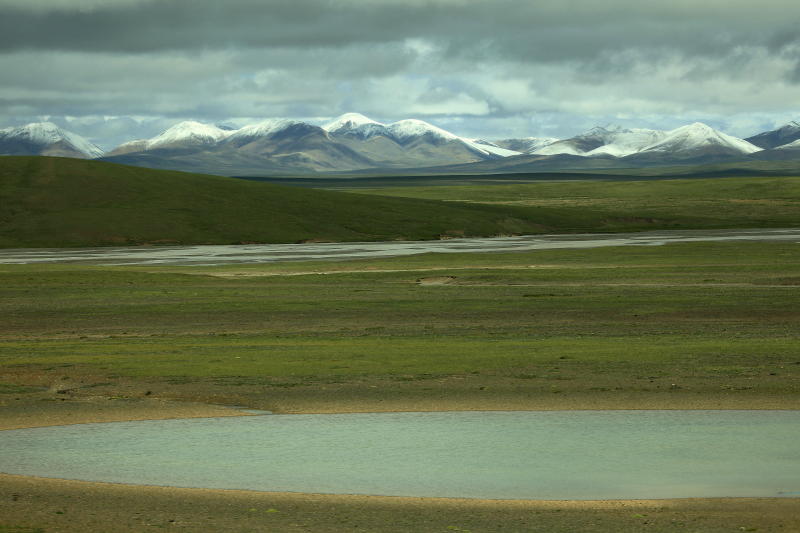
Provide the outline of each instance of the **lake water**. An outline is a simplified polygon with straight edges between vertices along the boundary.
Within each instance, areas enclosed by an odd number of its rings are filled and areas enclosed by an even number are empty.
[[[172,486],[300,492],[504,499],[638,499],[692,497],[800,497],[800,411],[553,411],[549,412],[471,412],[280,415],[74,425],[0,432],[0,472],[84,480]]]
[[[538,235],[513,237],[458,239],[439,241],[412,241],[247,245],[161,246],[84,248],[72,249],[12,249],[0,250],[0,264],[47,263],[65,262],[110,265],[143,264],[182,265],[198,264],[207,265],[288,261],[327,260],[340,260],[411,255],[424,253],[501,252],[564,248],[590,248],[612,246],[650,246],[681,242],[744,241],[779,241],[800,242],[800,228],[784,229],[690,230],[611,234]]]

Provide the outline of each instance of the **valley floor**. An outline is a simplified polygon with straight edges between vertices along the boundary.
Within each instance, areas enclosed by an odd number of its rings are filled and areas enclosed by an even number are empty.
[[[410,410],[542,409],[800,409],[799,325],[800,249],[796,243],[692,243],[663,246],[478,254],[427,255],[362,261],[209,267],[107,267],[76,265],[0,265],[0,428],[136,419],[248,415],[233,405],[282,413]],[[137,531],[159,528],[189,531],[693,531],[800,531],[800,499],[710,499],[610,502],[523,502],[255,493],[126,486],[0,476],[0,532]]]
[[[800,529],[800,499],[742,498],[604,501],[517,501],[272,493],[137,486],[50,479],[0,474],[0,531],[17,533],[82,531],[86,533],[135,532],[162,529],[199,532],[217,531],[334,532],[354,531],[391,532],[506,531],[575,532],[667,532],[796,531]],[[61,423],[178,417],[247,415],[233,408],[151,399],[72,398],[56,399],[42,395],[5,402],[0,429]]]

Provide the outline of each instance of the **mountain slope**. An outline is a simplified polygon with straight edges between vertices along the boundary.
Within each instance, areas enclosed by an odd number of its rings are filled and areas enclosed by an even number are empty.
[[[272,119],[231,131],[195,122],[180,123],[152,139],[131,141],[112,150],[103,160],[146,167],[232,175],[303,174],[334,171],[350,171],[371,168],[397,168],[441,165],[494,159],[518,154],[510,150],[465,139],[423,121],[410,119],[385,125],[356,113],[348,113],[321,127],[295,120]]]
[[[65,130],[50,122],[33,123],[18,127],[0,129],[0,155],[45,155],[82,158],[94,158],[99,157],[103,154],[103,150],[82,137],[72,132]]]
[[[561,140],[554,137],[525,137],[523,138],[517,138],[501,139],[492,141],[489,143],[502,148],[518,152],[524,154],[531,154],[537,150]],[[477,141],[475,142],[483,143],[487,141]]]
[[[661,140],[666,134],[660,130],[640,129],[626,129],[618,126],[612,127],[602,127],[598,126],[581,135],[547,144],[535,149],[531,153],[538,155],[557,155],[561,154],[589,156],[602,155],[610,155],[616,157],[621,157],[635,153],[645,147]]]
[[[140,139],[127,142],[106,153],[106,157],[156,150],[171,151],[175,153],[183,153],[200,151],[215,145],[233,133],[232,131],[224,130],[215,126],[193,121],[183,121],[169,128],[160,134],[150,139]]]
[[[643,148],[636,153],[622,159],[629,163],[638,164],[707,163],[725,160],[747,159],[746,157],[762,149],[744,140],[725,134],[702,123],[694,123],[667,132],[666,136],[657,142]]]
[[[769,149],[776,148],[780,146],[788,144],[800,139],[800,123],[793,121],[777,129],[760,133],[751,137],[746,138],[745,140],[756,146],[765,149]]]
[[[800,139],[798,139],[794,141],[777,147],[776,150],[796,150],[800,149]]]
[[[228,175],[250,175],[312,173],[335,170],[367,168],[374,165],[370,159],[330,137],[322,128],[299,121],[282,119],[271,119],[231,131],[197,123],[182,123],[154,138],[146,141],[134,141],[119,147],[102,160],[116,163],[155,168]]]
[[[96,246],[152,243],[217,244],[248,242],[298,242],[306,240],[349,241],[409,239],[436,239],[443,235],[458,236],[485,236],[553,231],[557,228],[586,230],[593,224],[577,221],[560,210],[478,205],[399,198],[388,198],[274,185],[230,178],[130,167],[103,162],[63,158],[11,156],[0,158],[0,247]]]

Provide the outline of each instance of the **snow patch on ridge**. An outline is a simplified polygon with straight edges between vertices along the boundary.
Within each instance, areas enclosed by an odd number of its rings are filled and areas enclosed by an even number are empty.
[[[481,153],[503,157],[508,157],[516,155],[521,155],[521,152],[516,151],[503,148],[479,139],[458,138],[469,147],[474,150],[481,152]]]
[[[788,149],[800,149],[800,139],[798,139],[794,141],[777,147],[775,149],[781,150]]]
[[[516,138],[500,139],[490,143],[492,146],[506,147],[511,150],[516,152],[530,154],[549,145],[561,140],[561,139],[553,137],[524,137],[522,138]],[[485,144],[489,141],[481,141],[480,144]]]

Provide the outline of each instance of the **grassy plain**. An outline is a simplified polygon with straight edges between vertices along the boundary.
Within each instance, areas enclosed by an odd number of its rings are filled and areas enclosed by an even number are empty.
[[[0,425],[74,422],[160,416],[195,416],[186,401],[240,405],[283,412],[475,409],[664,408],[800,408],[800,306],[800,246],[796,243],[693,243],[662,246],[477,254],[439,254],[361,261],[203,267],[108,267],[77,265],[0,265]],[[262,494],[116,486],[0,476],[0,524],[10,531],[73,531],[100,532],[179,527],[188,531],[598,531],[791,531],[800,526],[797,500],[754,499],[617,502],[497,502]]]
[[[372,260],[209,266],[0,265],[0,428],[30,419],[28,424],[141,417],[210,414],[191,402],[237,405],[283,412],[473,409],[800,408],[800,244],[721,242],[513,253],[435,254]],[[185,530],[368,531],[790,531],[799,529],[797,500],[706,500],[643,502],[491,502],[223,493],[83,484],[4,476],[0,481],[0,531],[107,531],[110,523],[119,531],[180,527]],[[705,227],[797,226],[798,178],[620,182],[582,182],[470,187],[405,188],[375,192],[478,203],[513,203],[513,209],[542,209],[591,226],[610,214],[622,225]]]
[[[448,404],[448,397],[471,408],[508,402],[529,408],[563,403],[589,407],[597,400],[636,408],[636,397],[649,407],[657,397],[667,406],[709,399],[737,406],[780,399],[795,406],[798,400],[800,249],[796,243],[693,243],[664,246],[541,251],[503,254],[438,254],[362,261],[204,267],[108,267],[69,265],[8,265],[0,267],[0,313],[4,315],[0,361],[6,389],[14,394],[20,387],[49,386],[61,378],[83,383],[73,392],[86,395],[104,392],[114,396],[117,384],[162,393],[171,397],[241,403],[275,411],[336,410],[337,395],[353,410],[414,407],[424,398]]]
[[[739,177],[735,178],[677,179],[622,181],[559,181],[523,184],[515,184],[402,187],[389,187],[369,190],[353,188],[353,192],[378,195],[520,207],[613,213],[618,220],[638,221],[656,226],[672,221],[672,227],[691,228],[770,227],[794,227],[800,222],[800,177]]]

